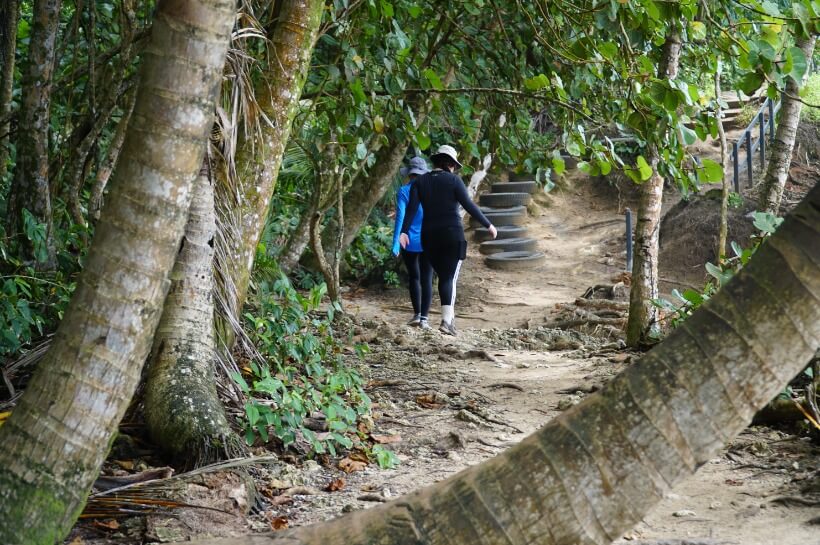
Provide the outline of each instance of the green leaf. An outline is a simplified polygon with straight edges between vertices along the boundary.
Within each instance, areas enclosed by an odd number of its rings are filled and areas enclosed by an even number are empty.
[[[349,86],[355,102],[357,105],[361,104],[366,100],[366,96],[364,92],[361,80],[357,77]]]
[[[779,218],[771,213],[765,212],[754,212],[753,217],[753,225],[765,235],[769,235],[773,234],[779,225],[783,222],[783,218]]]
[[[549,80],[547,76],[543,74],[538,75],[524,80],[524,85],[527,90],[532,91],[537,91],[546,88],[550,86]]]
[[[697,41],[706,39],[707,33],[706,27],[703,22],[697,21],[691,21],[689,28],[689,36],[690,40]]]
[[[636,160],[636,166],[640,177],[640,181],[645,181],[649,179],[652,175],[653,171],[652,167],[648,164],[645,158],[641,155],[639,155]]]
[[[443,90],[444,86],[441,80],[437,74],[432,69],[428,68],[423,71],[423,74],[430,84],[435,90]]]
[[[555,172],[559,176],[565,172],[566,168],[565,162],[563,158],[559,155],[558,155],[556,150],[554,157],[553,155],[552,160],[552,167]]]
[[[652,61],[645,55],[641,55],[641,56],[637,58],[637,62],[639,71],[643,74],[650,74],[650,75],[655,73],[655,67]]]
[[[382,15],[388,18],[392,18],[394,16],[394,12],[393,5],[389,2],[385,0],[380,0],[380,4]]]
[[[610,162],[606,160],[598,160],[597,164],[599,169],[600,169],[601,174],[605,176],[609,174],[612,170],[612,166]]]
[[[419,17],[423,11],[421,7],[416,5],[412,5],[407,8],[407,10],[411,18],[415,19]]]
[[[603,57],[611,61],[617,56],[618,52],[618,47],[615,43],[611,42],[604,42],[598,45],[599,51]]]
[[[698,167],[699,177],[700,181],[704,183],[709,183],[718,182],[723,180],[723,167],[718,163],[709,159],[703,159],[700,167]]]
[[[790,54],[792,61],[792,66],[788,75],[792,77],[799,85],[802,82],[808,68],[808,63],[805,55],[801,49],[797,47],[791,47],[788,51]]]
[[[418,145],[419,149],[424,150],[428,149],[431,145],[431,141],[430,137],[426,134],[422,132],[418,132],[415,136],[416,142]]]
[[[764,12],[771,16],[776,17],[781,17],[782,15],[777,4],[770,0],[766,0],[761,3],[761,7]]]
[[[363,160],[367,155],[368,151],[367,148],[364,143],[360,141],[357,145],[356,148],[356,156],[359,160]]]
[[[760,87],[765,79],[762,74],[756,72],[752,72],[745,75],[742,79],[739,84],[740,89],[747,95],[753,95]]]
[[[697,139],[698,135],[694,130],[690,129],[684,124],[680,122],[679,128],[681,135],[683,141],[685,145],[690,145],[694,144]]]

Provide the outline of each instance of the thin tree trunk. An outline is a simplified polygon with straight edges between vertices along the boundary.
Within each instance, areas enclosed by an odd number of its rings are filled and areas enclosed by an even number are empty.
[[[319,0],[296,0],[282,3],[271,39],[272,46],[269,55],[268,73],[256,90],[257,100],[268,121],[260,123],[260,138],[245,138],[240,144],[236,155],[237,177],[241,184],[237,199],[230,195],[217,194],[218,206],[225,209],[219,216],[232,224],[226,231],[226,236],[217,237],[217,244],[225,244],[217,252],[217,259],[227,258],[225,263],[218,263],[218,267],[231,283],[231,290],[221,290],[231,294],[231,300],[225,303],[230,307],[222,310],[232,316],[227,321],[237,321],[244,304],[258,244],[267,220],[268,211],[285,148],[290,134],[292,121],[298,109],[299,99],[310,64],[311,55],[321,21],[325,3]]]
[[[725,260],[728,228],[728,209],[729,187],[729,161],[727,140],[722,119],[722,110],[720,105],[721,89],[720,79],[722,70],[721,61],[718,58],[715,76],[716,117],[718,130],[721,155],[721,162],[723,169],[719,235],[718,244],[716,253],[720,264]]]
[[[91,191],[89,203],[89,215],[94,222],[98,221],[103,202],[103,196],[109,179],[115,167],[127,133],[127,129],[136,99],[136,91],[132,88],[126,95],[122,116],[115,130],[104,159],[98,169]]]
[[[310,242],[310,229],[316,210],[310,203],[301,216],[298,225],[288,239],[284,249],[280,254],[278,258],[278,262],[282,271],[289,274],[298,264],[300,259],[304,253]]]
[[[49,181],[49,156],[48,151],[50,103],[61,0],[35,0],[34,5],[34,17],[30,38],[28,56],[22,70],[23,75],[20,112],[18,118],[18,126],[24,129],[17,131],[15,176],[9,193],[7,218],[8,232],[12,236],[24,233],[23,210],[28,210],[37,222],[45,225],[47,240],[48,256],[42,267],[48,269],[56,267],[53,240],[53,223]],[[34,257],[33,248],[23,242],[21,255],[30,258]]]
[[[60,541],[76,520],[138,382],[158,322],[186,220],[192,182],[202,162],[204,144],[212,123],[213,104],[224,63],[235,7],[233,0],[163,0],[158,6],[149,46],[144,53],[137,103],[110,194],[74,294],[50,348],[10,418],[0,429],[0,543],[52,543]]]
[[[651,344],[657,335],[657,326],[658,312],[653,302],[658,296],[658,250],[664,179],[658,172],[657,168],[660,158],[657,145],[651,142],[648,147],[647,160],[653,171],[652,176],[641,187],[640,199],[637,213],[635,247],[631,284],[629,317],[627,327],[627,344],[632,347]],[[659,78],[675,79],[677,75],[681,48],[681,38],[676,26],[668,32],[659,69]]]
[[[786,85],[786,93],[781,98],[780,119],[776,130],[775,141],[771,147],[771,153],[766,172],[759,194],[759,209],[774,214],[778,213],[781,200],[787,179],[799,122],[802,105],[799,99],[799,94],[802,83],[788,77]],[[808,59],[812,58],[815,46],[816,36],[802,37],[797,40],[796,46],[801,49]]]
[[[345,220],[344,209],[344,193],[341,173],[333,170],[327,170],[320,176],[320,180],[332,177],[334,184],[334,191],[336,198],[336,209],[335,218],[337,226],[335,230],[335,238],[332,242],[331,251],[327,252],[324,247],[321,225],[322,220],[329,205],[323,209],[320,205],[317,205],[310,227],[310,239],[313,251],[328,289],[328,295],[332,303],[342,304],[340,276],[340,266],[343,254],[341,249],[343,242]],[[330,161],[334,156],[330,154]],[[316,193],[322,194],[321,190]]]
[[[10,125],[8,118],[11,112],[14,75],[17,30],[19,17],[19,9],[18,0],[6,0],[0,7],[0,119],[5,120],[0,123],[0,182],[4,179],[7,172],[9,155]]]
[[[386,504],[320,524],[269,535],[202,541],[198,545],[315,545],[465,545],[480,544],[599,545],[610,543],[640,521],[674,486],[690,476],[747,426],[755,413],[807,364],[820,344],[820,189],[818,185],[741,272],[661,344],[602,389],[497,457],[467,469],[446,480]]]
[[[152,438],[171,458],[189,466],[199,466],[241,455],[245,452],[241,442],[229,427],[214,381],[214,361],[215,355],[213,289],[213,246],[216,227],[212,184],[206,174],[200,174],[194,183],[192,201],[182,245],[171,275],[171,285],[154,339],[145,386],[144,411],[148,430]]]

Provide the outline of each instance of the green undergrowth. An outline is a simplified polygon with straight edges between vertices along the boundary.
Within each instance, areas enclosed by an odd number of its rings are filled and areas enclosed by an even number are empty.
[[[285,275],[277,271],[257,281],[257,294],[244,316],[248,332],[263,360],[249,362],[242,372],[233,377],[247,396],[243,425],[247,444],[267,443],[284,448],[292,448],[309,456],[325,454],[336,456],[342,451],[354,448],[365,450],[383,465],[389,465],[390,460],[363,445],[364,434],[359,434],[359,423],[369,418],[370,400],[364,391],[362,377],[350,360],[360,360],[367,350],[367,345],[353,345],[353,355],[338,336],[333,326],[344,322],[337,306],[329,305],[325,311],[320,310],[326,290],[325,284],[316,285],[304,294],[295,289]]]
[[[816,105],[820,104],[820,73],[814,73],[809,77],[801,90],[800,94],[807,105],[802,108],[801,113],[801,119],[807,121],[815,122],[816,123],[820,122],[820,108],[810,106],[807,104]]]

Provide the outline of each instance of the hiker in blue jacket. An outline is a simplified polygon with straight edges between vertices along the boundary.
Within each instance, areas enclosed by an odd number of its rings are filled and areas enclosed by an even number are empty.
[[[422,157],[415,157],[410,160],[409,167],[404,167],[400,170],[402,177],[407,177],[407,182],[398,188],[397,192],[396,215],[392,251],[395,256],[401,254],[409,276],[409,289],[414,315],[407,325],[422,327],[422,329],[430,329],[428,318],[432,297],[432,283],[433,269],[431,263],[424,256],[421,241],[421,226],[424,212],[420,206],[409,224],[408,234],[409,242],[403,250],[400,245],[400,240],[401,229],[405,219],[406,209],[409,199],[411,186],[416,178],[429,172],[426,162]]]

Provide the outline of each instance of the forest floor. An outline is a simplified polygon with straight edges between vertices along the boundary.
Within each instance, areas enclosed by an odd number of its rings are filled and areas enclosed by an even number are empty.
[[[97,544],[118,542],[145,543],[180,541],[202,534],[235,535],[323,521],[353,510],[364,509],[441,480],[503,451],[615,376],[638,358],[607,330],[565,331],[544,327],[561,304],[571,303],[591,286],[612,283],[624,269],[623,210],[629,200],[610,187],[595,187],[591,181],[580,182],[537,198],[526,227],[548,258],[536,269],[516,273],[487,269],[473,244],[458,282],[457,324],[460,334],[455,338],[405,325],[412,312],[404,290],[350,289],[346,294],[346,310],[353,315],[353,335],[371,345],[363,366],[374,408],[372,437],[392,450],[401,462],[394,470],[353,463],[351,473],[342,472],[336,463],[327,466],[295,460],[276,463],[256,473],[256,485],[263,495],[260,504],[247,516],[247,487],[239,480],[202,477],[188,482],[187,501],[229,511],[225,514],[188,508],[171,517],[153,516],[108,526],[84,522],[68,542]],[[695,475],[680,485],[618,543],[722,543],[744,545],[805,545],[818,543],[820,488],[820,447],[790,431],[751,426]]]

